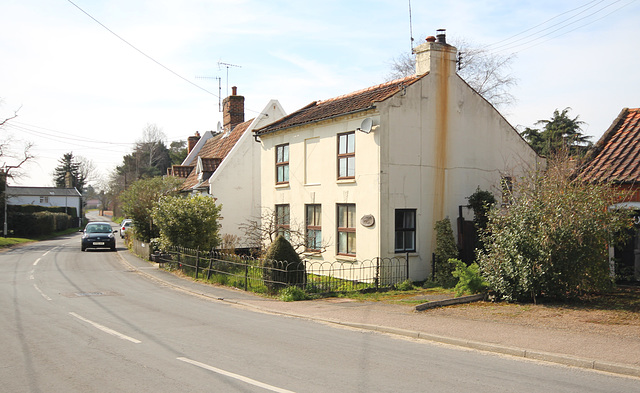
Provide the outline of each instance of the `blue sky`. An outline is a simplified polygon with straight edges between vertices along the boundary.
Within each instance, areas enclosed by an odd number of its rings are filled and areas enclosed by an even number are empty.
[[[108,174],[132,148],[147,124],[156,124],[167,135],[167,141],[185,139],[197,131],[214,130],[219,119],[217,77],[222,77],[222,96],[227,96],[227,86],[238,86],[238,93],[245,96],[246,118],[254,117],[270,99],[278,99],[289,113],[317,99],[325,99],[384,82],[393,58],[410,50],[409,1],[394,0],[349,1],[225,0],[108,0],[3,0],[0,10],[0,117],[5,118],[19,108],[18,116],[2,132],[2,137],[12,136],[12,147],[19,147],[19,141],[33,142],[36,159],[24,168],[25,175],[13,184],[44,186],[52,184],[51,173],[65,152],[91,159],[102,176]],[[517,52],[510,71],[519,81],[512,91],[518,102],[500,111],[513,126],[532,126],[537,120],[549,118],[555,108],[572,107],[570,114],[586,122],[584,132],[597,140],[624,107],[640,107],[640,49],[640,0],[527,1],[412,1],[413,36],[419,41],[445,27],[450,42],[457,37],[507,54]],[[137,49],[131,47],[81,11],[79,7]],[[219,62],[237,65],[229,68],[219,66]]]

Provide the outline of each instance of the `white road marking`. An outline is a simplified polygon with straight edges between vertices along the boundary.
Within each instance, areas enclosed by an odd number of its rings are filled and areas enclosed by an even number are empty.
[[[34,283],[34,287],[46,300],[51,301],[52,299],[42,292],[39,287],[35,284]]]
[[[114,330],[92,321],[85,318],[73,312],[68,313],[80,320],[85,322],[91,325],[104,332],[117,337],[121,339],[129,341],[137,344],[141,343],[141,341],[131,337],[125,335]]]
[[[196,366],[219,374],[242,381],[246,383],[266,389],[274,392],[285,393],[294,393],[292,391],[280,388],[264,383],[233,373],[211,366],[197,361],[182,357],[179,357],[176,359]]]
[[[33,266],[36,266],[39,262],[41,259],[42,258],[38,258],[33,264]]]

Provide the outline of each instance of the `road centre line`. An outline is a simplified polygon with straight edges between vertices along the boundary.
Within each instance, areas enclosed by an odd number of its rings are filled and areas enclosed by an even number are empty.
[[[73,312],[69,312],[69,314],[80,320],[89,324],[104,332],[117,337],[121,339],[129,341],[133,343],[137,344],[141,343],[141,341],[123,334],[116,331],[107,327],[87,319]]]
[[[45,294],[43,292],[36,284],[33,284],[34,287],[46,300],[51,301],[52,299]]]
[[[226,371],[203,363],[190,359],[182,357],[179,357],[176,359],[196,366],[219,374],[239,380],[252,385],[266,389],[274,392],[285,393],[295,393],[292,391],[280,388],[264,383],[260,382],[244,376]]]

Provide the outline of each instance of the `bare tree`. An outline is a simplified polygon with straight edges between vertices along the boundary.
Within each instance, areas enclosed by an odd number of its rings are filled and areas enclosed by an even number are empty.
[[[155,124],[147,124],[143,131],[143,135],[142,140],[138,141],[136,149],[145,151],[148,155],[148,166],[151,167],[156,165],[165,155],[161,156],[160,152],[167,149],[164,142],[166,140],[166,136],[162,130]]]
[[[285,232],[288,240],[298,255],[307,252],[306,232],[304,225],[296,222],[291,222],[285,230],[278,224],[278,218],[275,210],[264,208],[261,216],[249,219],[245,222],[239,225],[239,229],[243,232],[245,240],[248,246],[255,249],[262,250],[266,249],[270,244],[274,242],[278,235]],[[326,249],[327,245],[324,241],[319,250],[313,252],[317,253],[323,253]]]
[[[91,182],[96,181],[98,177],[95,165],[92,160],[82,156],[76,156],[76,160],[79,165],[78,170],[85,180],[85,184]]]
[[[0,158],[3,162],[0,168],[0,174],[5,182],[7,178],[13,178],[18,177],[20,173],[14,171],[12,174],[12,170],[19,168],[28,161],[34,158],[34,157],[30,151],[33,146],[32,142],[25,142],[20,153],[15,152],[16,141],[9,135],[0,135]],[[18,116],[19,109],[14,111],[12,115],[0,120],[0,131],[4,131],[6,126],[10,121]]]
[[[515,58],[515,54],[501,55],[479,46],[470,43],[464,39],[452,39],[453,44],[458,50],[459,55],[458,62],[458,74],[479,94],[496,107],[502,107],[514,104],[516,100],[509,90],[517,84],[517,79],[507,72]],[[390,69],[387,79],[392,80],[415,74],[415,54],[403,53],[392,59]]]

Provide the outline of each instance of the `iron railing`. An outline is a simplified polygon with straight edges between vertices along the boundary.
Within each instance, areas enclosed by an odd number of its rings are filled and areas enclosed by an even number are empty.
[[[385,258],[378,257],[361,261],[316,261],[304,260],[300,263],[267,260],[215,251],[208,252],[178,247],[153,256],[154,260],[170,270],[181,270],[183,274],[196,278],[239,288],[248,291],[263,293],[274,292],[286,286],[297,286],[310,293],[346,292],[359,290],[388,288],[409,278],[409,256]]]

